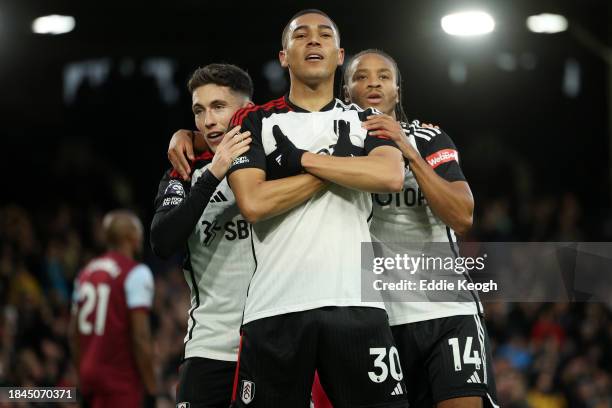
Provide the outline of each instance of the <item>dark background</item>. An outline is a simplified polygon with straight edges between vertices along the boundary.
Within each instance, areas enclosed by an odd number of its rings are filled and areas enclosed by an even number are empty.
[[[472,3],[454,1],[302,2],[222,2],[180,1],[173,2],[109,1],[101,3],[39,0],[0,2],[0,101],[3,167],[14,177],[29,180],[27,191],[4,190],[11,199],[29,207],[46,206],[68,198],[87,206],[94,199],[109,206],[134,204],[145,209],[153,196],[159,176],[166,165],[165,152],[170,135],[178,128],[194,128],[185,83],[192,69],[216,61],[232,62],[248,70],[255,82],[255,103],[262,103],[283,93],[287,88],[272,89],[262,70],[265,63],[277,61],[281,30],[291,14],[305,7],[320,7],[334,18],[341,29],[342,43],[349,55],[370,47],[382,48],[396,58],[404,77],[404,104],[409,116],[440,125],[453,137],[463,154],[463,166],[474,191],[479,211],[484,200],[511,196],[520,206],[535,197],[573,193],[587,214],[583,225],[602,239],[601,220],[607,218],[610,199],[609,67],[569,31],[551,36],[528,32],[524,19],[532,13],[555,12],[567,15],[571,27],[583,26],[605,45],[611,43],[612,8],[609,1],[488,1],[481,7],[495,16],[497,24],[494,34],[480,38],[451,38],[440,29],[439,19],[448,12],[476,6]],[[69,102],[64,95],[64,79],[68,64],[97,61],[107,71],[96,85],[82,79]],[[56,37],[32,34],[29,27],[34,17],[52,13],[75,15],[77,22],[74,32]],[[155,79],[147,73],[147,65],[162,58],[169,67],[171,102],[164,102]],[[562,88],[567,60],[578,63],[580,87],[576,96],[566,96]],[[127,202],[97,177],[102,175],[122,179],[132,194]],[[454,84],[449,77],[449,66],[458,63],[467,69],[466,83]],[[514,71],[502,70],[497,62],[504,55],[517,61]]]
[[[465,239],[500,241],[612,241],[610,160],[612,68],[602,57],[612,47],[612,2],[605,0],[528,0],[467,2],[453,0],[284,2],[126,1],[0,0],[0,164],[4,177],[0,199],[0,385],[75,385],[75,378],[65,337],[73,278],[85,262],[102,250],[100,221],[105,211],[119,207],[132,208],[148,225],[159,180],[167,166],[167,144],[174,130],[194,127],[186,81],[194,69],[212,62],[230,62],[245,68],[255,80],[255,103],[263,103],[286,92],[286,74],[272,81],[267,76],[279,72],[277,61],[281,32],[291,15],[304,8],[321,8],[340,26],[342,43],[348,55],[370,47],[381,48],[396,58],[403,76],[404,105],[409,117],[442,126],[457,144],[476,201],[475,226]],[[485,305],[502,407],[540,407],[544,400],[561,407],[606,407],[610,405],[612,322],[610,304],[499,304]],[[164,263],[145,250],[144,258],[156,275],[156,297],[153,315],[156,357],[163,406],[171,406],[185,327],[189,298],[180,268],[180,257]],[[448,12],[475,8],[487,10],[497,21],[493,34],[478,38],[455,38],[443,33],[439,19]],[[571,30],[554,35],[533,34],[525,27],[526,16],[543,12],[561,13],[568,18]],[[31,33],[32,19],[49,14],[73,15],[76,19],[75,31],[57,37]],[[464,77],[464,81],[452,80],[451,72]],[[584,29],[591,41],[580,39]],[[564,91],[564,86],[574,85],[573,92]]]

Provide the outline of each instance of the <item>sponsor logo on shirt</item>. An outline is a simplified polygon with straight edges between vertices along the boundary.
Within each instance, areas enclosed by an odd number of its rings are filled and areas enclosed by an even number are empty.
[[[245,220],[239,219],[235,221],[229,221],[224,224],[219,224],[217,220],[209,221],[205,220],[201,221],[201,229],[200,234],[202,242],[206,247],[210,246],[213,243],[217,236],[217,232],[221,232],[226,240],[231,241],[238,239],[242,240],[249,238],[249,223]]]
[[[459,162],[458,155],[458,151],[451,149],[444,149],[426,157],[425,159],[432,168],[435,168],[440,165],[454,160],[454,161]]]
[[[427,205],[426,199],[421,189],[419,188],[405,187],[402,192],[394,193],[379,193],[373,194],[374,203],[382,207],[390,206],[392,205],[396,207],[405,206],[410,207]]]
[[[248,157],[244,156],[239,156],[241,157],[237,157],[232,163],[232,167],[237,165],[249,163],[249,161]]]
[[[394,396],[399,395],[403,395],[404,393],[404,391],[401,383],[399,381],[396,386],[392,392],[391,395]]]
[[[226,202],[228,201],[227,197],[225,197],[221,191],[217,191],[217,193],[211,198],[209,202],[212,203],[219,203]]]

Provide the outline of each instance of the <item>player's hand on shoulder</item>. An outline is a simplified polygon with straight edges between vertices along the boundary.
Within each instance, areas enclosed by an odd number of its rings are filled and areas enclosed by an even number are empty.
[[[364,123],[361,125],[369,131],[368,136],[385,137],[390,139],[399,144],[406,142],[406,136],[399,122],[389,115],[383,114],[369,115]]]
[[[365,156],[365,151],[362,147],[354,145],[351,141],[350,136],[350,123],[343,120],[338,120],[338,139],[334,147],[332,155],[338,157],[344,157]]]
[[[184,129],[180,129],[174,133],[170,141],[167,156],[173,167],[180,175],[183,180],[189,180],[191,171],[189,160],[194,160],[193,140],[196,132]]]
[[[288,177],[299,174],[303,171],[301,161],[302,155],[307,151],[297,148],[293,143],[283,132],[278,125],[274,125],[272,131],[276,147],[270,154],[266,156],[266,176],[268,180],[273,180]]]
[[[222,180],[233,161],[240,156],[249,150],[252,139],[250,131],[240,132],[241,126],[236,126],[224,135],[222,140],[217,147],[211,164],[209,168],[211,172],[218,180]]]

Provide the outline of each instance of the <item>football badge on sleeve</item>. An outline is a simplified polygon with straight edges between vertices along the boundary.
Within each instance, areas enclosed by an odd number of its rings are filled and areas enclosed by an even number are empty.
[[[185,196],[185,191],[183,185],[177,180],[171,180],[168,184],[165,190],[164,195],[164,199],[162,203],[162,207],[172,207],[180,204]]]
[[[180,197],[185,197],[185,192],[183,186],[180,181],[176,180],[170,180],[166,188],[164,195],[176,195]]]

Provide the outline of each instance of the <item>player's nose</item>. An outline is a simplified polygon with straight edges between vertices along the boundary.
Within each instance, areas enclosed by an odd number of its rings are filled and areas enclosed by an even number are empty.
[[[320,46],[321,44],[321,40],[318,34],[316,33],[311,33],[308,39],[307,46]]]
[[[209,113],[209,114],[206,115],[204,122],[205,127],[210,128],[214,127],[217,123],[217,121],[214,115]]]

